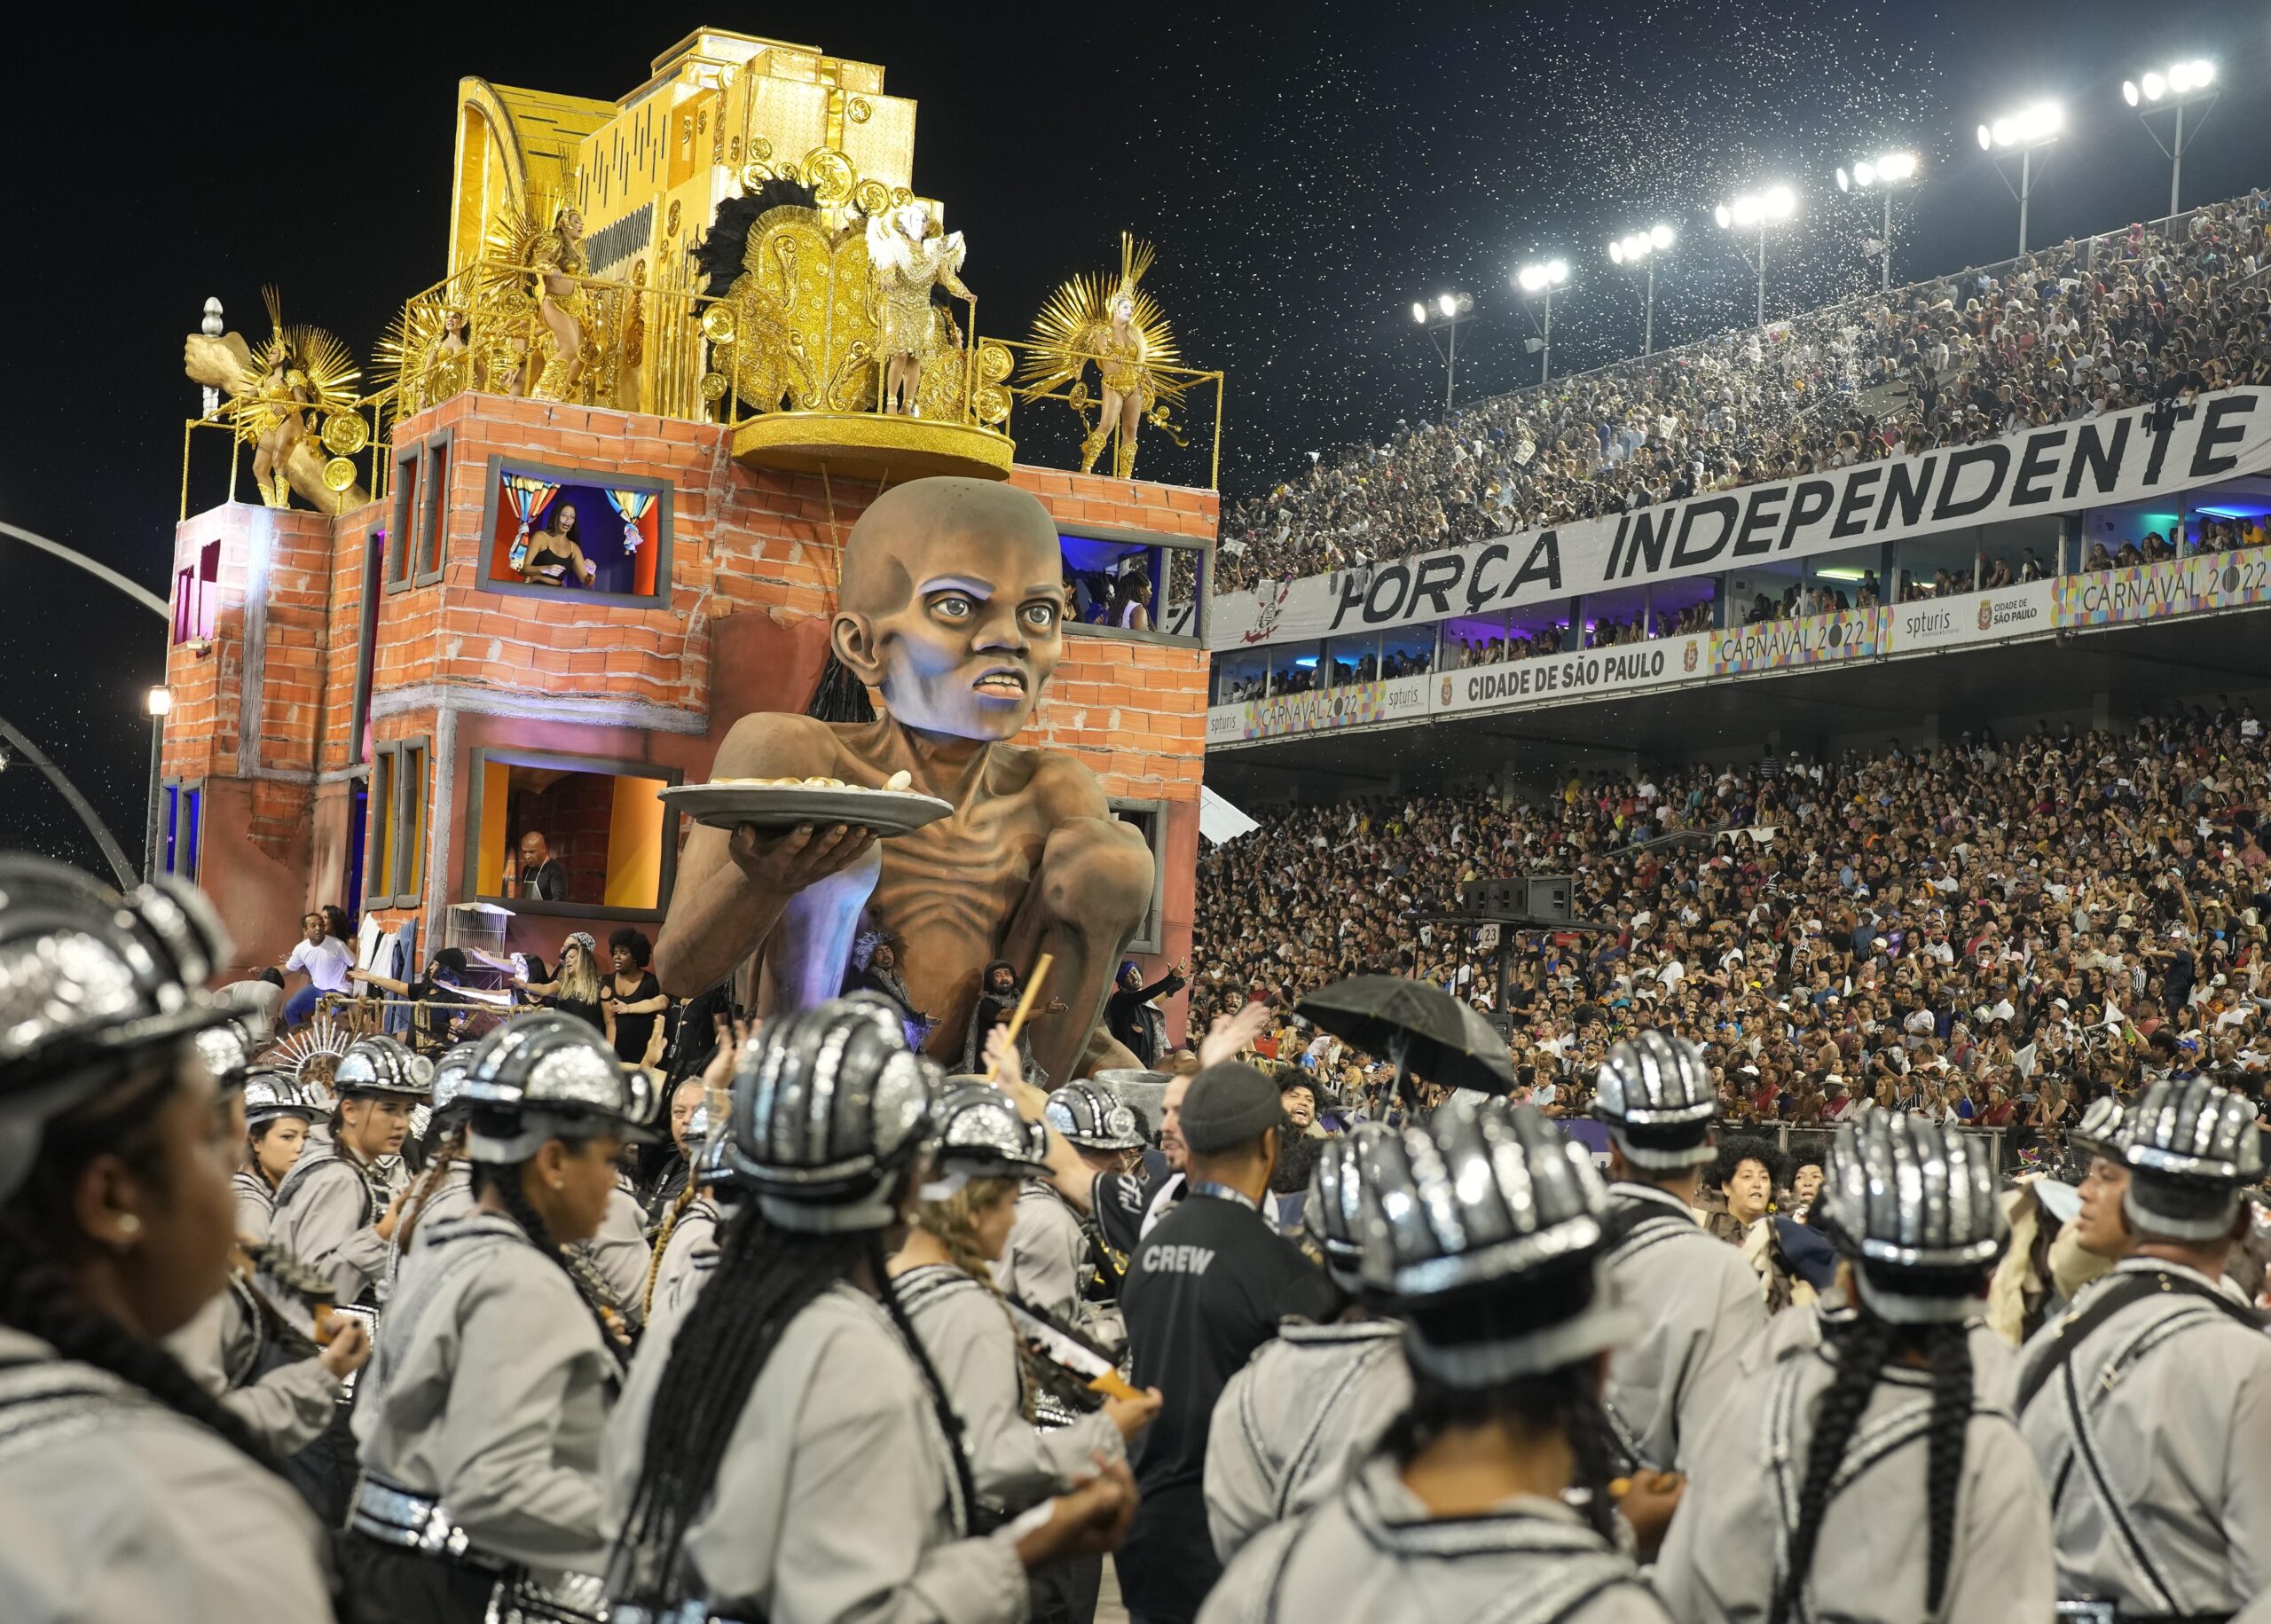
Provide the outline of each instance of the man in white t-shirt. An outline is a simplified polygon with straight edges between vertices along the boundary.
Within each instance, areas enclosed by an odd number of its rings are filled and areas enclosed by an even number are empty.
[[[347,992],[349,985],[348,972],[354,966],[355,953],[350,945],[328,935],[325,916],[318,912],[303,915],[303,938],[278,967],[288,975],[296,971],[308,977],[307,983],[291,994],[284,1008],[284,1026],[301,1024],[311,1015],[321,993]]]

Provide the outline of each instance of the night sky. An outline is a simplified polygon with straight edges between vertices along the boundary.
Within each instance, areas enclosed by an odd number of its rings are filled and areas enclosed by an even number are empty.
[[[1770,316],[1874,283],[1860,247],[1877,210],[1835,191],[1834,166],[1901,145],[1924,154],[1921,181],[1896,208],[1896,280],[2006,257],[2016,247],[2016,206],[1970,134],[1976,123],[2048,95],[2064,100],[2070,129],[2035,184],[2031,240],[2111,229],[2165,210],[2169,166],[2118,94],[2122,78],[2193,55],[2213,58],[2228,89],[2185,162],[2188,204],[2271,183],[2271,128],[2251,106],[2271,56],[2271,6],[2201,0],[1926,4],[1754,0],[1572,5],[1423,4],[938,7],[606,7],[301,8],[265,21],[238,7],[140,27],[50,6],[12,27],[9,129],[6,382],[0,389],[0,518],[85,550],[164,595],[178,494],[181,420],[198,408],[179,354],[209,294],[255,341],[266,333],[258,289],[279,283],[288,318],[331,326],[364,361],[395,307],[442,274],[459,75],[612,99],[644,80],[650,59],[704,23],[796,40],[887,67],[886,90],[920,100],[915,182],[967,233],[983,331],[1018,338],[1045,291],[1070,272],[1114,264],[1123,226],[1159,243],[1151,281],[1192,364],[1229,373],[1223,488],[1242,495],[1296,472],[1308,451],[1369,439],[1441,406],[1442,363],[1411,320],[1410,302],[1453,287],[1474,294],[1481,314],[1459,336],[1462,399],[1536,380],[1513,268],[1558,253],[1573,270],[1553,314],[1556,373],[1638,350],[1639,280],[1607,262],[1607,240],[1662,218],[1683,234],[1657,274],[1659,346],[1750,320],[1753,275],[1709,210],[1746,184],[1786,179],[1800,192],[1800,217],[1770,247]],[[139,856],[149,734],[140,696],[161,674],[164,630],[154,616],[59,562],[0,537],[0,714],[40,741]],[[21,762],[0,773],[0,842],[99,863],[63,803]],[[220,499],[226,472],[216,456],[192,483],[193,511]],[[1143,472],[1205,478],[1147,447]]]

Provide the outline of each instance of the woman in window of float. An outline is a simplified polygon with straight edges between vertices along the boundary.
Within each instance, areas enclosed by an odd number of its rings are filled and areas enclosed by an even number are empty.
[[[523,581],[530,584],[561,585],[568,584],[570,574],[587,587],[595,577],[596,568],[583,553],[577,537],[577,510],[573,503],[561,502],[549,510],[543,529],[531,536],[519,571]]]

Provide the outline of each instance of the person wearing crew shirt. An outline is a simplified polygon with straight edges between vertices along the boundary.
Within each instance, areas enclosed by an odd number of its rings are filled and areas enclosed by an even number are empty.
[[[1277,1153],[1282,1117],[1276,1086],[1252,1067],[1227,1062],[1205,1069],[1193,1079],[1178,1113],[1188,1178],[1186,1196],[1135,1246],[1122,1294],[1136,1386],[1161,1390],[1167,1400],[1141,1451],[1135,1471],[1141,1498],[1134,1526],[1117,1561],[1120,1589],[1135,1624],[1164,1624],[1192,1619],[1222,1570],[1213,1555],[1202,1486],[1207,1435],[1217,1401],[1228,1383],[1289,1314],[1318,1321],[1332,1314],[1337,1299],[1330,1283],[1293,1243],[1276,1234],[1260,1212]]]

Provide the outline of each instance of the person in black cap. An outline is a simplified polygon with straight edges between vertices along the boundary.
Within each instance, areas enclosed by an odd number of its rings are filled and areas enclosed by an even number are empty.
[[[1203,1483],[1208,1431],[1217,1401],[1229,1381],[1290,1314],[1319,1321],[1332,1314],[1337,1298],[1330,1283],[1292,1242],[1274,1233],[1261,1212],[1278,1150],[1283,1118],[1276,1086],[1252,1067],[1227,1062],[1200,1071],[1182,1102],[1178,1125],[1188,1152],[1189,1193],[1135,1247],[1122,1295],[1136,1386],[1159,1388],[1167,1400],[1142,1449],[1135,1477],[1143,1497],[1127,1543],[1117,1560],[1121,1591],[1136,1624],[1192,1619],[1220,1572],[1209,1534]]]

